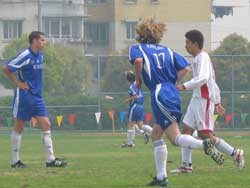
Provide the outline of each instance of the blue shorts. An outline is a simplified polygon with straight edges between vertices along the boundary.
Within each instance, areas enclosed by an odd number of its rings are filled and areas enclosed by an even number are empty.
[[[34,95],[29,92],[19,88],[16,89],[18,90],[16,90],[13,102],[13,116],[18,119],[25,121],[30,121],[32,117],[47,117],[48,115],[43,98],[40,96]]]
[[[181,99],[179,93],[179,92],[173,84],[166,84],[168,85],[162,84],[158,84],[156,88],[153,90],[151,90],[151,104],[152,108],[156,121],[156,123],[160,125],[163,130],[167,128],[174,122],[179,122],[181,118]]]
[[[128,115],[128,122],[135,122],[144,121],[144,112],[143,105],[137,104],[136,103],[134,104],[129,108]]]

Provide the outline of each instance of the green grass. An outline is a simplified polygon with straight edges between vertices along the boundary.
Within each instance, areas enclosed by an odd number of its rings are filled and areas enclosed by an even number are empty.
[[[117,136],[98,134],[66,133],[57,133],[53,134],[54,148],[56,156],[66,158],[69,164],[66,168],[56,169],[46,169],[44,162],[44,156],[43,147],[41,143],[40,135],[36,133],[27,133],[23,135],[21,154],[21,159],[28,165],[28,169],[10,169],[10,140],[8,135],[0,135],[0,188],[96,188],[132,188],[147,187],[144,185],[151,180],[149,175],[155,175],[155,170],[153,158],[153,151],[152,144],[144,145],[141,137],[137,136],[136,148],[123,149],[118,146],[126,139],[126,135],[115,135]],[[246,188],[250,187],[250,168],[248,160],[250,152],[250,137],[224,137],[228,142],[244,149],[246,154],[246,168],[241,172],[234,167],[232,158],[226,155],[225,166],[218,166],[208,157],[203,154],[203,152],[197,151],[193,151],[193,163],[194,173],[178,175],[169,174],[169,180],[172,188]],[[172,169],[178,166],[180,161],[180,150],[172,146],[167,141],[169,148],[169,160],[174,162],[168,164],[168,169]]]

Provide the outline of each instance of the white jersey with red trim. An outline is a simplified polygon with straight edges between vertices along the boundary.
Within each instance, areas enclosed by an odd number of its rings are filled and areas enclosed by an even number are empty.
[[[215,80],[215,75],[214,68],[209,56],[206,52],[202,51],[197,55],[195,56],[193,61],[191,64],[192,69],[193,73],[193,78],[183,84],[186,89],[189,90],[193,90],[193,94],[192,97],[195,98],[202,98],[209,99],[215,104],[221,103],[220,102],[220,90]]]

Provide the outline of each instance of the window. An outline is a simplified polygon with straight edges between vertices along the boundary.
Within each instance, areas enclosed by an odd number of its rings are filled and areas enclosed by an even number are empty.
[[[136,33],[135,29],[136,29],[137,22],[131,22],[133,21],[130,22],[129,21],[125,22],[126,24],[126,38],[129,39],[135,39]]]
[[[11,21],[3,21],[3,38],[6,39],[12,39],[21,37],[22,33],[22,21],[15,20],[15,21],[13,20]]]
[[[82,24],[81,18],[55,18],[47,17],[45,18],[44,19],[44,31],[46,35],[46,36],[56,38],[81,38],[81,22]]]
[[[136,4],[137,2],[137,0],[125,0],[125,3],[128,4]]]
[[[103,4],[108,3],[111,1],[109,0],[85,0],[85,3],[88,4]]]
[[[160,3],[160,0],[151,0],[151,3]]]
[[[109,39],[109,23],[100,23],[90,22],[86,22],[84,25],[84,29],[85,39],[88,40],[92,40],[93,42],[107,44]]]

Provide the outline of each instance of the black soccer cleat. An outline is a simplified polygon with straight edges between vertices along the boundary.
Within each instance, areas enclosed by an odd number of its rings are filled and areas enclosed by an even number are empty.
[[[147,186],[157,186],[164,187],[168,187],[168,179],[166,177],[162,180],[158,180],[157,177],[153,177],[153,179],[149,184],[148,182]]]
[[[203,141],[204,150],[206,155],[208,155],[219,165],[223,165],[224,163],[224,158],[223,154],[219,151],[217,149],[214,144],[215,144],[211,139],[207,139]]]
[[[11,168],[26,168],[27,167],[24,163],[23,164],[21,160],[18,160],[17,162],[11,165]]]
[[[67,164],[67,162],[62,159],[56,158],[55,159],[55,160],[48,162],[46,162],[46,167],[65,167]]]

